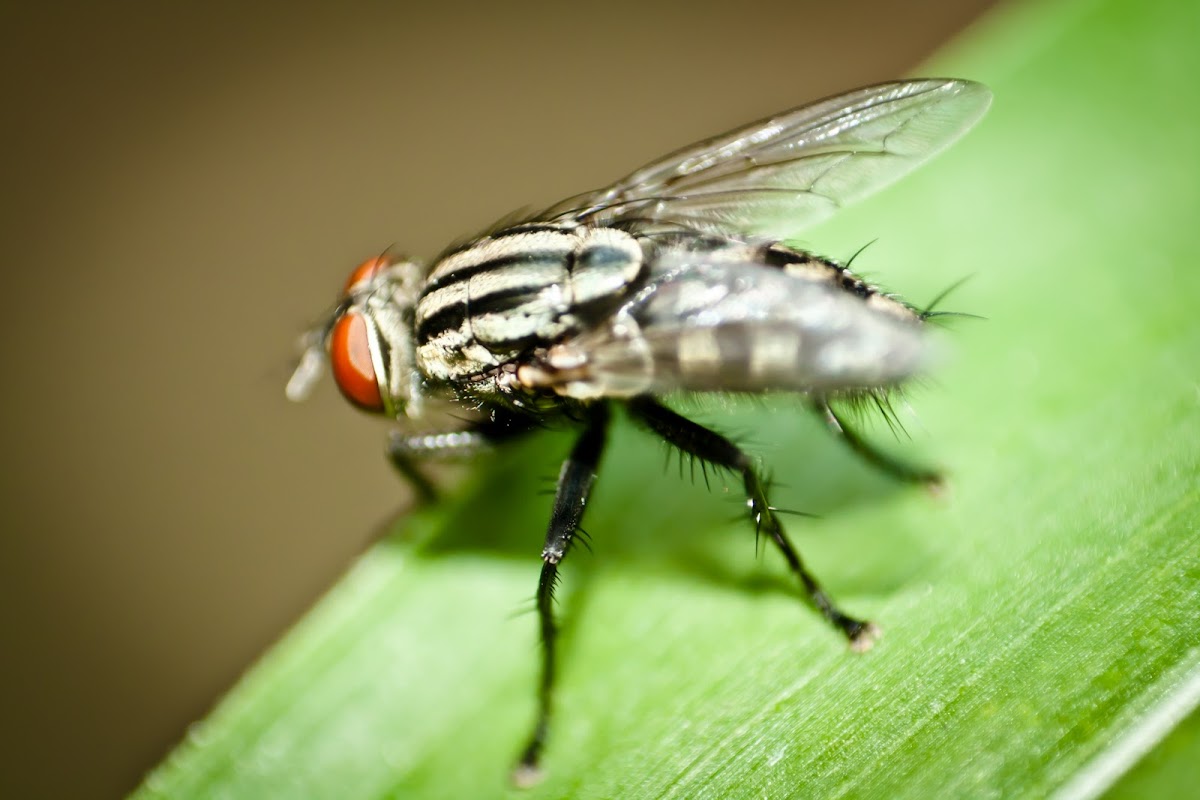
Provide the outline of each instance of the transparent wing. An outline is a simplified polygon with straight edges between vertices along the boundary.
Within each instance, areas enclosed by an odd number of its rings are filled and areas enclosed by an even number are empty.
[[[979,83],[953,79],[925,79],[885,83],[860,89],[785,112],[688,147],[642,167],[610,187],[566,200],[549,210],[545,216],[556,219],[570,218],[593,224],[635,223],[677,225],[744,236],[784,239],[906,174],[960,137],[983,115],[991,101],[991,92]]]
[[[830,283],[808,280],[750,260],[732,261],[715,254],[680,252],[663,257],[647,286],[604,323],[558,345],[550,352],[550,385],[560,392],[580,398],[624,396],[673,391],[844,391],[891,386],[922,370],[930,357],[931,343],[925,328],[916,321],[871,303]]]

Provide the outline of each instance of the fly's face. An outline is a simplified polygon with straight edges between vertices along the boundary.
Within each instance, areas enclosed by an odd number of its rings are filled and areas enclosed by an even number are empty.
[[[304,337],[304,352],[288,386],[288,397],[297,400],[307,396],[327,359],[337,387],[349,402],[367,412],[384,414],[390,417],[417,416],[420,412],[419,374],[415,367],[413,335],[413,310],[420,287],[422,270],[416,263],[385,254],[362,263],[350,274],[338,303],[322,323],[311,330]]]

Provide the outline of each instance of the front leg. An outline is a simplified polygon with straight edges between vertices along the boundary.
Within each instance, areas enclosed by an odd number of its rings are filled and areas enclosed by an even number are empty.
[[[551,715],[556,664],[556,643],[558,630],[553,611],[553,593],[558,577],[558,565],[567,555],[581,521],[604,447],[609,417],[607,405],[600,404],[590,408],[587,426],[561,468],[552,512],[542,553],[543,565],[539,579],[536,598],[542,648],[542,666],[538,697],[538,711],[533,731],[513,773],[513,782],[519,786],[530,786],[540,778],[539,761],[545,742]]]
[[[520,418],[502,415],[477,422],[465,429],[456,431],[411,434],[391,430],[386,445],[386,453],[394,467],[416,492],[420,504],[428,504],[436,500],[437,489],[417,465],[418,460],[449,460],[469,458],[494,446],[532,431],[536,426],[533,422]]]

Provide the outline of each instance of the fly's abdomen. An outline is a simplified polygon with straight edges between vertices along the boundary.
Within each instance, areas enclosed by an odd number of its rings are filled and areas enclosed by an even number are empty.
[[[802,327],[794,322],[756,321],[728,322],[719,326],[671,327],[649,326],[633,341],[610,347],[595,347],[588,362],[593,375],[619,376],[623,382],[636,377],[618,389],[608,385],[603,394],[638,394],[680,388],[696,391],[760,392],[774,390],[807,391],[812,390],[833,391],[886,386],[910,376],[919,365],[923,350],[918,331],[897,331],[886,323],[874,329],[861,327],[851,331],[822,327]]]
[[[581,321],[616,305],[643,270],[642,249],[632,237],[618,230],[571,225],[530,224],[517,226],[474,242],[444,257],[434,266],[415,309],[417,365],[428,377],[439,380],[453,380],[484,373],[539,345],[547,345],[580,327]]]
[[[906,311],[903,315],[881,301],[903,305],[882,295],[850,292],[836,282],[799,277],[756,260],[716,259],[706,253],[702,262],[689,252],[666,253],[655,265],[645,286],[603,325],[588,330],[549,351],[547,364],[552,374],[560,374],[561,392],[571,397],[630,396],[674,390],[759,392],[776,390],[838,392],[891,386],[910,377],[926,365],[929,353],[928,335],[916,314]]]

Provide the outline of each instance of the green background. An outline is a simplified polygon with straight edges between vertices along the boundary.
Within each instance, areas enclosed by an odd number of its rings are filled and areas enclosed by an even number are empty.
[[[946,466],[951,492],[939,499],[890,483],[842,452],[794,402],[777,398],[764,407],[695,403],[695,417],[741,435],[780,478],[777,503],[821,515],[788,523],[807,560],[847,609],[878,621],[886,635],[871,653],[857,658],[802,605],[774,551],[757,558],[734,491],[707,493],[662,471],[663,451],[627,424],[617,429],[585,522],[597,552],[571,556],[560,606],[567,619],[557,717],[546,756],[547,780],[525,797],[769,797],[1094,796],[1194,707],[1200,693],[1200,509],[1196,482],[1200,457],[1200,280],[1197,276],[1200,160],[1197,140],[1200,8],[1187,3],[1112,1],[1013,6],[994,13],[924,72],[965,76],[991,85],[997,101],[981,126],[931,166],[810,234],[813,247],[840,256],[879,236],[856,266],[919,304],[967,273],[974,276],[946,305],[986,317],[954,323],[952,361],[913,393],[903,416],[913,441],[891,442],[880,425],[872,433],[890,449]],[[394,537],[374,547],[316,609],[260,663],[142,788],[143,796],[484,797],[504,794],[506,774],[531,718],[536,656],[534,619],[518,613],[532,594],[549,500],[541,494],[570,440],[551,433],[494,457],[449,503],[406,519]],[[1186,780],[1186,771],[1151,770],[1154,760],[1176,765],[1196,749],[1185,728],[1127,782]]]

